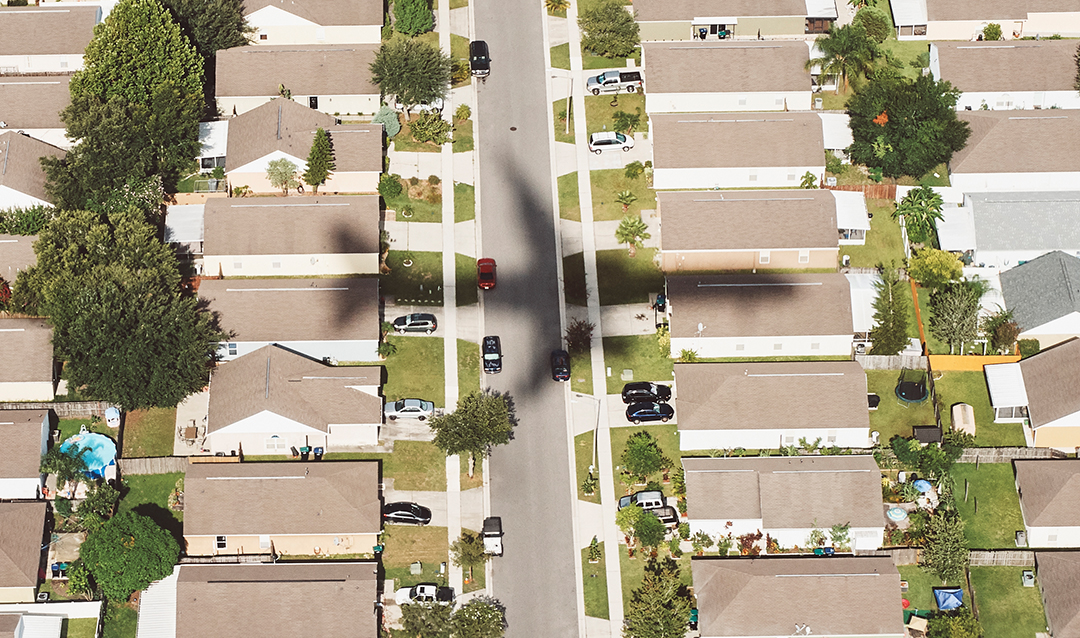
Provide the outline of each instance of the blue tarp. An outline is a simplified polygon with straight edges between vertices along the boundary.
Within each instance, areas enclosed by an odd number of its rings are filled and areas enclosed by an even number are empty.
[[[929,482],[920,479],[913,482],[913,486],[921,493],[929,492],[933,488]]]
[[[933,592],[939,609],[945,611],[958,608],[963,605],[963,590],[959,588],[935,588]]]

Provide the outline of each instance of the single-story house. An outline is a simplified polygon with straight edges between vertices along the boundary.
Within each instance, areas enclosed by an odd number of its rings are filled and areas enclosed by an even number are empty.
[[[29,207],[37,205],[52,205],[45,190],[46,175],[39,161],[42,156],[50,156],[62,158],[66,155],[65,151],[15,130],[0,134],[0,166],[4,166],[0,173],[0,210],[15,207]]]
[[[348,197],[316,197],[275,199],[262,203],[248,198],[212,198],[207,200],[204,211],[203,269],[208,275],[241,276],[309,276],[379,274],[380,212],[379,195]]]
[[[198,294],[209,303],[210,309],[218,315],[222,328],[230,334],[230,340],[221,344],[219,354],[223,360],[230,361],[274,343],[316,360],[343,361],[376,361],[380,327],[378,280],[374,278],[267,279],[252,279],[202,280]]]
[[[959,119],[968,123],[972,132],[965,148],[954,154],[949,166],[951,185],[964,193],[1014,191],[1034,192],[1045,191],[1075,191],[1080,183],[1080,156],[1072,142],[1080,137],[1080,111],[1056,109],[1038,113],[1027,111],[963,111],[956,113]]]
[[[850,356],[854,336],[850,287],[848,280],[841,273],[771,274],[749,275],[692,275],[668,276],[666,284],[670,321],[671,351],[676,354],[683,350],[694,350],[702,358],[732,357],[817,356]]]
[[[0,280],[8,283],[9,287],[13,287],[19,273],[36,264],[36,256],[32,246],[37,239],[37,235],[27,236],[0,234]]]
[[[871,455],[806,457],[682,458],[685,477],[687,513],[692,534],[703,531],[713,537],[731,535],[735,537],[760,531],[770,535],[783,548],[811,546],[807,538],[813,529],[827,530],[834,525],[848,525],[852,548],[856,550],[876,550],[882,545],[885,525],[881,489],[881,472]]]
[[[379,635],[380,617],[378,605],[378,564],[373,561],[340,561],[225,564],[185,564],[176,566],[171,575],[149,586],[140,599],[137,638],[200,638],[217,635],[250,635],[265,638],[289,638],[301,635],[375,638]]]
[[[297,174],[301,175],[306,169],[306,162],[317,128],[324,128],[329,134],[333,147],[336,168],[320,190],[322,194],[339,194],[376,193],[383,166],[383,130],[381,124],[338,124],[334,117],[287,99],[277,98],[231,120],[228,131],[225,170],[231,187],[247,185],[255,193],[279,193],[280,189],[273,187],[265,174],[270,161],[285,158],[297,166]]]
[[[229,48],[216,53],[216,98],[221,113],[236,115],[245,113],[281,95],[281,86],[288,90],[293,100],[328,114],[374,114],[379,110],[381,102],[379,87],[371,82],[369,68],[380,45],[377,41],[369,44],[343,44],[275,45]]]
[[[210,381],[206,445],[213,453],[238,454],[290,454],[292,449],[323,447],[327,452],[377,444],[382,417],[383,400],[378,396],[382,379],[382,367],[337,367],[314,361],[275,344],[263,348],[214,369]]]
[[[198,158],[200,167],[205,172],[209,172],[218,167],[225,168],[227,151],[229,120],[218,120],[199,123],[199,140],[201,145],[200,154]]]
[[[52,329],[45,319],[15,318],[2,318],[0,322],[0,349],[5,355],[5,365],[0,368],[0,401],[52,401],[55,396],[56,371],[54,363],[52,340]]]
[[[753,638],[798,636],[900,638],[906,635],[901,607],[900,574],[890,557],[865,556],[861,557],[833,557],[823,564],[822,559],[813,557],[751,558],[695,558],[690,562],[699,615],[699,629],[701,638]]]
[[[653,141],[654,185],[657,190],[674,189],[697,189],[798,187],[807,171],[812,174],[816,183],[824,174],[824,144],[821,119],[813,112],[789,112],[785,113],[727,113],[655,114],[650,117],[650,137]]]
[[[21,131],[34,138],[64,150],[69,150],[73,143],[66,135],[65,127],[59,113],[70,104],[69,75],[23,75],[18,76],[0,76],[0,130]]]
[[[44,536],[47,505],[45,501],[32,502],[0,502],[0,603],[28,603],[35,601]]]
[[[384,19],[383,4],[378,0],[328,0],[316,3],[274,0],[245,0],[244,11],[247,23],[254,31],[250,38],[252,45],[305,45],[379,43]]]
[[[1071,109],[1080,108],[1080,93],[1074,87],[1076,69],[1074,58],[1076,48],[1072,42],[1065,40],[1045,40],[1041,41],[989,42],[930,42],[930,69],[935,78],[946,80],[962,92],[956,106],[957,110],[989,109],[1000,110],[1056,108]]]
[[[190,466],[185,476],[184,535],[187,556],[268,554],[277,555],[312,556],[371,553],[381,529],[381,513],[379,465],[373,461],[349,461],[345,462],[304,462],[241,464],[196,463]]]
[[[1080,598],[1077,577],[1080,572],[1080,553],[1067,551],[1039,551],[1034,553],[1038,584],[1045,612],[1049,634],[1055,638],[1080,638]]]
[[[1080,514],[1075,506],[1080,499],[1080,460],[1070,459],[1045,459],[1041,460],[1014,460],[1014,466],[1020,507],[1024,522],[1028,547],[1037,548],[1080,548]]]
[[[890,0],[892,16],[899,40],[975,40],[981,36],[983,28],[991,23],[999,24],[1006,40],[1027,36],[1072,35],[1080,34],[1080,4],[1075,1],[1029,0],[1025,2],[960,0]]]
[[[1001,287],[1006,309],[1013,313],[1013,317],[1021,331],[1020,339],[1037,339],[1044,348],[1080,335],[1080,258],[1057,251],[1041,256],[1015,268],[999,273]]]
[[[838,15],[834,0],[779,0],[765,3],[748,0],[638,0],[634,5],[642,42],[674,40],[707,42],[732,38],[741,39],[755,39],[777,37],[801,37],[807,34],[827,33]],[[700,40],[704,29],[705,41]]]
[[[27,500],[40,498],[44,484],[44,477],[40,471],[41,458],[47,452],[49,435],[51,428],[48,410],[0,410],[0,440],[5,441],[0,451],[0,499],[6,500],[19,499]]]
[[[94,27],[102,20],[102,8],[95,6],[68,6],[52,8],[48,5],[38,6],[32,4],[27,7],[0,7],[0,74],[71,73],[83,68],[83,52],[93,36]]]
[[[1051,447],[1073,451],[1080,446],[1080,395],[1075,390],[1080,384],[1080,340],[1074,338],[1015,363],[996,364],[983,366],[997,423],[1022,423],[1028,446]]]
[[[802,437],[812,442],[818,439],[823,447],[858,448],[868,447],[870,439],[866,375],[859,363],[852,361],[807,361],[797,362],[674,364],[677,393],[675,404],[679,423],[680,447],[682,451],[738,448],[753,449],[775,449],[798,444]]]
[[[647,78],[646,113],[656,113],[746,111],[809,111],[811,106],[811,75],[804,67],[809,58],[809,49],[803,41],[776,41],[748,42],[723,41],[706,45],[690,42],[662,42],[644,43],[642,59]]]

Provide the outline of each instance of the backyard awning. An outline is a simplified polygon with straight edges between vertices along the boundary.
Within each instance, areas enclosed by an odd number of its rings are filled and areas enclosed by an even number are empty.
[[[963,590],[959,588],[937,588],[933,590],[935,599],[940,610],[944,611],[958,608],[963,605]]]
[[[890,4],[892,11],[893,21],[896,26],[909,26],[926,25],[928,21],[927,5],[925,0],[891,0]]]
[[[870,230],[870,222],[864,194],[860,192],[844,191],[832,191],[836,203],[837,229]]]
[[[983,366],[989,390],[991,405],[995,408],[1020,407],[1028,405],[1028,398],[1022,373],[1019,363],[1003,363]]]
[[[849,125],[849,116],[842,113],[818,113],[823,125],[823,138],[825,149],[842,151],[847,148],[854,142]],[[815,45],[815,49],[811,53],[811,58],[825,55]],[[820,73],[820,68],[816,66],[812,73]]]
[[[873,303],[877,295],[874,285],[879,278],[877,274],[861,273],[846,273],[845,277],[849,280],[852,312],[852,320],[854,332],[859,333],[870,332],[874,325],[873,315],[874,315]]]
[[[942,206],[942,219],[936,222],[937,233],[941,249],[945,251],[962,253],[969,250],[975,250],[977,246],[973,209],[969,207]]]

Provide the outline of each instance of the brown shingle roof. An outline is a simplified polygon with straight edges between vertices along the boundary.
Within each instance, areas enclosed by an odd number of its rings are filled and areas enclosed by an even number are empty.
[[[1054,638],[1080,638],[1080,553],[1063,551],[1039,551],[1034,553],[1039,585],[1042,592],[1048,623]]]
[[[763,42],[715,42],[706,44],[670,42],[643,43],[643,59],[647,72],[648,92],[653,93],[714,93],[793,91],[811,91],[810,73],[803,68],[809,57],[809,49],[803,41],[777,41]]]
[[[6,128],[14,130],[23,129],[31,129],[66,128],[60,117],[60,112],[70,104],[70,95],[68,84],[71,76],[8,76],[0,77],[0,121],[6,122]]]
[[[216,55],[216,88],[218,97],[263,96],[275,96],[279,94],[279,85],[284,84],[293,94],[322,96],[335,95],[379,95],[380,89],[370,81],[371,74],[368,69],[380,44],[353,44],[349,45],[310,45],[244,46],[218,51]]]
[[[21,614],[15,613],[0,613],[0,638],[16,638],[15,632],[21,621]]]
[[[824,143],[822,121],[816,113],[778,112],[774,113],[711,113],[689,114],[655,114],[651,116],[655,168],[724,168],[810,166],[824,165]]]
[[[700,629],[703,636],[791,636],[796,626],[807,625],[812,635],[851,636],[904,635],[899,571],[888,557],[837,557],[824,562],[815,558],[693,558],[691,566],[700,616]]]
[[[1074,338],[1021,361],[1020,366],[1028,398],[1030,422],[1035,428],[1080,411],[1080,393],[1076,392],[1080,385],[1080,340]]]
[[[379,196],[294,198],[279,200],[243,200],[224,198],[207,199],[204,211],[204,255],[376,254],[379,250],[379,223],[380,217]],[[4,247],[0,237],[0,251]]]
[[[32,6],[26,7],[0,7],[0,55],[81,55],[93,36],[93,28],[97,24],[101,9],[96,6],[53,8]]]
[[[347,462],[211,464],[194,464],[189,467],[185,480],[185,511],[184,532],[189,535],[347,535],[379,532],[381,524],[378,463],[373,461]]]
[[[1070,110],[1018,111],[1014,110],[984,111],[958,111],[958,118],[969,123],[972,133],[965,148],[954,155],[949,165],[950,171],[954,173],[1080,172],[1080,156],[1072,142],[1080,138],[1080,115]]]
[[[830,335],[853,334],[850,286],[845,276],[839,273],[815,274],[762,274],[750,275],[668,276],[667,289],[672,311],[671,337],[724,337]],[[698,323],[705,325],[704,331],[698,331]]]
[[[44,201],[50,201],[45,191],[46,176],[39,161],[42,156],[51,156],[63,158],[66,154],[63,150],[15,131],[0,134],[0,185]]]
[[[1080,460],[1015,460],[1014,464],[1019,495],[1026,526],[1032,527],[1071,527],[1080,526],[1080,513],[1075,506],[1080,500]]]
[[[275,345],[269,345],[214,369],[211,376],[208,418],[208,432],[212,433],[248,417],[267,411],[328,433],[330,424],[377,424],[382,422],[382,398],[352,388],[355,386],[381,386],[382,367],[339,367],[322,364]]]
[[[696,17],[705,16],[754,17],[761,16],[806,16],[806,4],[801,0],[777,0],[769,2],[759,2],[752,0],[638,0],[634,5],[638,21],[680,21],[691,20]]]
[[[180,567],[177,585],[175,638],[200,638],[223,635],[247,635],[265,638],[293,638],[297,636],[334,636],[362,638],[375,638],[378,634],[374,606],[377,596],[377,562],[324,561],[319,563],[212,565],[187,564]]]
[[[373,278],[311,279],[245,279],[203,280],[199,290],[200,296],[210,302],[210,309],[220,314],[220,323],[223,329],[234,332],[237,341],[300,341],[375,340],[379,337],[378,298],[378,280]]]
[[[0,441],[4,442],[0,450],[0,479],[15,478],[36,478],[40,476],[41,448],[43,424],[48,414],[48,410],[0,410]]]
[[[244,14],[248,16],[268,6],[277,8],[322,26],[383,25],[383,3],[375,0],[244,0]]]
[[[1027,20],[1029,13],[1058,12],[1069,12],[1080,11],[1080,0],[926,0],[928,20],[935,21],[976,20],[981,21],[1006,20]]]
[[[21,236],[0,234],[0,276],[10,284],[14,282],[19,272],[28,268],[36,263],[36,256],[33,250],[33,245],[38,236]]]
[[[661,247],[663,251],[819,248],[838,248],[836,201],[830,190],[790,190],[746,191],[662,191],[658,193],[658,207],[662,222]]]
[[[52,329],[44,319],[6,318],[0,320],[0,352],[4,352],[4,365],[0,367],[0,383],[21,382],[51,382],[53,378],[53,364]]]
[[[678,390],[679,428],[686,430],[717,430],[817,428],[824,429],[869,428],[866,376],[860,364],[852,361],[810,361],[804,362],[730,363],[676,363],[674,370]]]
[[[762,519],[762,526],[773,529],[811,528],[816,525],[823,528],[836,524],[848,524],[852,527],[880,527],[884,525],[879,469],[872,456],[781,457],[761,458],[684,458],[688,513],[690,519],[707,520]]]
[[[935,42],[940,63],[941,79],[949,81],[959,90],[969,92],[1000,91],[1072,91],[1076,70],[1073,58],[1076,48],[1071,41],[1044,41],[1036,42]]]
[[[0,502],[0,588],[15,587],[36,587],[38,580],[38,569],[41,558],[41,547],[45,525],[46,503],[43,501],[26,503]]]

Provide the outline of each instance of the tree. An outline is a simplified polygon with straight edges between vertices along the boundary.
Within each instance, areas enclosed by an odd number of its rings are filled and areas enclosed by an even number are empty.
[[[983,318],[980,329],[983,334],[990,342],[991,349],[998,354],[1012,354],[1020,331],[1018,326],[1014,320],[1012,311],[1001,308],[997,312]]]
[[[489,596],[479,596],[468,601],[454,613],[452,618],[453,638],[500,638],[504,635],[507,625],[505,619],[505,608],[498,600]]]
[[[455,566],[467,568],[471,573],[473,568],[483,565],[491,556],[486,553],[482,537],[479,534],[463,531],[459,539],[450,545],[451,558]]]
[[[94,485],[88,490],[85,499],[79,503],[77,511],[80,525],[83,529],[91,533],[99,529],[113,515],[120,497],[120,493],[107,483],[102,482]]]
[[[941,580],[943,584],[960,582],[963,578],[964,570],[968,563],[968,547],[964,532],[964,523],[957,513],[939,508],[931,517],[927,524],[926,543],[922,553],[922,568]]]
[[[270,161],[267,165],[266,176],[272,187],[279,188],[287,195],[289,189],[295,189],[300,186],[299,182],[296,178],[297,166],[285,157]]]
[[[627,215],[621,221],[615,232],[615,236],[619,244],[628,244],[628,255],[635,258],[637,248],[643,247],[643,240],[651,239],[651,234],[647,232],[648,228],[647,224],[641,219],[640,215]]]
[[[978,338],[978,319],[980,308],[980,295],[970,286],[960,283],[956,283],[934,290],[930,296],[930,331],[935,337],[949,345],[951,353],[962,354],[964,344]]]
[[[906,348],[909,343],[908,330],[908,315],[910,304],[910,292],[906,290],[907,282],[900,279],[897,268],[882,268],[879,278],[874,284],[877,295],[873,303],[874,313],[874,326],[871,333],[873,355],[894,356]]]
[[[955,254],[931,248],[924,248],[916,253],[910,261],[907,271],[910,277],[926,288],[936,289],[959,280],[962,276],[962,264]]]
[[[936,223],[943,219],[942,211],[943,201],[941,195],[928,186],[921,186],[911,190],[905,195],[892,213],[894,219],[902,218],[910,242],[918,244],[928,244],[932,242],[936,231]]]
[[[468,452],[473,460],[486,457],[493,446],[505,444],[511,439],[516,422],[511,401],[506,395],[488,391],[473,391],[459,399],[454,412],[433,417],[428,424],[435,434],[434,445],[450,456]]]
[[[663,542],[667,529],[663,522],[660,521],[656,514],[650,511],[643,511],[642,515],[635,526],[635,536],[643,547],[650,548],[657,548]]]
[[[645,167],[641,161],[633,161],[626,165],[624,171],[624,175],[627,179],[634,180],[642,176],[645,171]]]
[[[401,606],[402,622],[404,633],[410,638],[451,638],[452,622],[452,606],[435,602],[413,602],[413,603]]]
[[[632,539],[636,538],[636,531],[639,523],[645,512],[642,508],[634,506],[635,507],[624,507],[617,510],[616,517],[616,525],[624,534],[627,538]],[[632,541],[627,544],[631,545]]]
[[[883,43],[888,38],[892,31],[891,21],[888,15],[882,10],[874,6],[864,6],[858,10],[854,18],[853,22],[859,24],[865,31],[867,35],[879,44]]]
[[[125,601],[134,592],[144,589],[151,583],[171,574],[179,556],[180,547],[172,535],[149,518],[130,511],[125,511],[110,519],[98,530],[90,534],[80,548],[80,556],[107,598],[116,601]]]
[[[647,430],[640,430],[630,435],[621,457],[622,464],[626,471],[635,476],[645,479],[651,474],[658,473],[663,467],[671,465],[671,461],[666,458],[656,439]]]
[[[678,564],[668,556],[661,559],[650,559],[645,568],[644,578],[640,587],[634,590],[628,606],[624,627],[624,638],[681,638],[685,635],[688,625],[692,603],[685,586],[681,582]]]
[[[877,45],[868,36],[865,29],[856,23],[840,27],[832,26],[828,35],[816,40],[816,46],[823,54],[819,57],[809,59],[804,66],[808,70],[818,67],[822,75],[839,76],[842,80],[844,92],[848,90],[850,77],[866,74],[872,70],[874,61],[880,54]],[[841,90],[838,83],[836,93]]]
[[[206,60],[210,62],[218,50],[248,45],[248,37],[256,31],[247,25],[244,15],[243,0],[161,0],[162,4],[167,8],[197,51]]]
[[[66,571],[67,581],[67,590],[68,594],[78,596],[83,596],[88,600],[92,600],[94,587],[89,569],[86,566],[80,559],[69,565]]]
[[[450,84],[451,58],[436,47],[420,40],[405,38],[396,38],[382,44],[369,68],[373,83],[378,85],[383,95],[394,95],[406,108],[406,113],[417,104],[433,102],[437,98],[445,98]]]
[[[632,134],[633,130],[639,126],[641,121],[641,109],[639,106],[634,114],[621,110],[617,111],[612,115],[613,125],[613,129],[617,131],[624,131],[627,135]]]
[[[397,0],[393,3],[395,19],[394,26],[397,31],[410,36],[414,36],[431,31],[434,27],[434,17],[429,0]]]
[[[549,13],[558,13],[567,11],[570,5],[569,0],[545,0],[545,7]]]
[[[313,193],[317,194],[319,186],[325,183],[330,175],[336,168],[332,143],[329,135],[322,127],[316,129],[312,145],[306,163],[306,168],[303,174],[304,181],[313,188]]]
[[[591,347],[592,334],[595,328],[595,325],[585,320],[579,319],[575,319],[570,321],[567,327],[565,338],[568,350],[572,352],[583,352],[588,351]]]
[[[630,205],[638,199],[636,195],[631,190],[625,190],[617,193],[616,198],[616,202],[622,206],[622,210],[624,214],[628,211]]]
[[[928,621],[928,638],[982,638],[983,630],[979,622],[974,616],[969,606],[963,606],[954,610],[936,613]]]
[[[57,478],[57,485],[62,486],[72,481],[82,479],[87,469],[86,461],[83,457],[89,450],[85,448],[81,448],[73,454],[61,452],[59,446],[49,449],[42,458],[39,471],[44,474],[55,474]]]
[[[984,40],[991,41],[998,41],[1003,39],[1002,29],[1000,24],[994,23],[988,23],[983,29],[982,34]]]
[[[640,42],[639,28],[633,16],[619,0],[603,0],[581,11],[578,21],[582,34],[581,43],[584,49],[596,55],[611,58],[621,58],[630,57]]]

